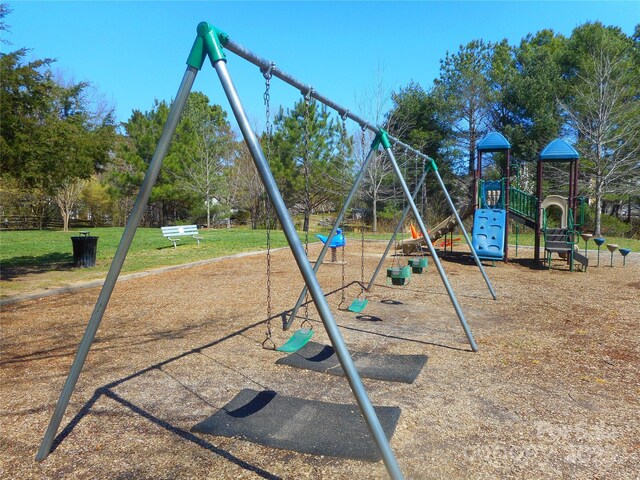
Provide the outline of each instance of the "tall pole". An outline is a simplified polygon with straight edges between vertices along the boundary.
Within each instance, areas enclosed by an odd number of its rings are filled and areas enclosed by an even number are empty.
[[[479,189],[481,177],[482,161],[482,151],[477,151],[477,162],[476,167],[474,171],[473,188],[473,207],[474,213],[478,209],[483,207],[483,206],[479,199],[480,194]]]
[[[327,301],[310,264],[285,205],[258,140],[251,127],[234,85],[228,72],[224,55],[214,55],[209,51],[209,56],[216,71],[260,176],[273,205],[299,269],[309,290],[337,356],[344,371],[362,414],[366,422],[391,478],[403,479],[402,473],[374,409],[368,397],[363,384],[336,323]],[[216,53],[220,52],[219,33],[211,26],[203,22],[198,27],[198,34],[216,43]]]
[[[503,203],[506,212],[505,215],[504,248],[504,262],[508,264],[509,254],[509,222],[510,200],[510,174],[511,176],[510,167],[510,149],[506,149],[505,184],[505,195]]]
[[[399,181],[406,199],[407,199],[429,249],[431,255],[445,287],[462,326],[468,341],[473,351],[477,352],[478,348],[451,286],[446,275],[428,234],[414,201],[393,154],[389,140],[383,134],[383,145],[388,155],[394,170]]]
[[[197,74],[197,69],[189,65],[185,73],[176,97],[173,103],[166,123],[128,221],[95,306],[80,344],[49,424],[36,456],[37,461],[44,460],[49,454],[58,429],[94,339],[136,231],[141,219],[160,170],[163,161]]]
[[[318,270],[327,252],[330,244],[335,235],[340,224],[341,224],[345,214],[363,179],[367,168],[377,149],[379,141],[375,139],[371,148],[363,163],[351,189],[338,215],[330,233],[317,259],[313,269],[315,275]],[[302,290],[294,307],[288,319],[283,324],[284,330],[288,330],[291,326],[296,317],[298,311],[304,301],[307,291],[307,286],[305,285]]]
[[[537,163],[536,188],[537,203],[536,208],[536,223],[534,241],[534,257],[536,268],[540,261],[540,252],[542,229],[542,191],[543,163],[541,159],[538,159]]]

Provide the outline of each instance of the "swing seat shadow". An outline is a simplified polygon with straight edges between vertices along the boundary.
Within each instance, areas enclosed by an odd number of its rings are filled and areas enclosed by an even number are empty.
[[[403,302],[391,299],[384,299],[379,302],[388,305],[402,305],[403,303]]]
[[[372,315],[357,315],[356,318],[358,320],[370,322],[382,322],[383,320],[382,318]]]

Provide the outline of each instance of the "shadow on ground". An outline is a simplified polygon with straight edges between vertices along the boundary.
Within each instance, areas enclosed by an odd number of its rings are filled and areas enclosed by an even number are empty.
[[[0,280],[12,280],[17,277],[32,274],[44,273],[50,271],[66,271],[74,268],[73,257],[71,253],[54,252],[38,256],[19,256],[10,258],[2,262],[2,268],[0,271]]]

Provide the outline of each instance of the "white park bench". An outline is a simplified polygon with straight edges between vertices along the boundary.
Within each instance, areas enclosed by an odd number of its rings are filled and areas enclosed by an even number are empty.
[[[199,247],[200,240],[204,238],[198,234],[198,229],[196,225],[185,225],[183,226],[171,226],[161,227],[162,232],[163,236],[172,242],[175,250],[177,242],[182,239],[179,237],[189,236],[197,240],[197,244]]]

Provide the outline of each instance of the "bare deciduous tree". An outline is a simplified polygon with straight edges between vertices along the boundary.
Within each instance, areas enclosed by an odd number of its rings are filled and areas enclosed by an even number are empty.
[[[582,156],[581,166],[583,173],[589,177],[586,187],[595,200],[595,234],[600,236],[603,201],[606,194],[637,194],[638,188],[637,178],[640,173],[640,163],[638,156],[640,149],[640,103],[638,99],[638,65],[630,58],[634,58],[631,46],[615,39],[605,35],[595,37],[600,41],[590,44],[575,80],[572,103],[563,105],[570,125],[574,130],[578,139],[578,147]],[[630,69],[635,64],[635,74]],[[592,24],[584,28],[595,28]]]

